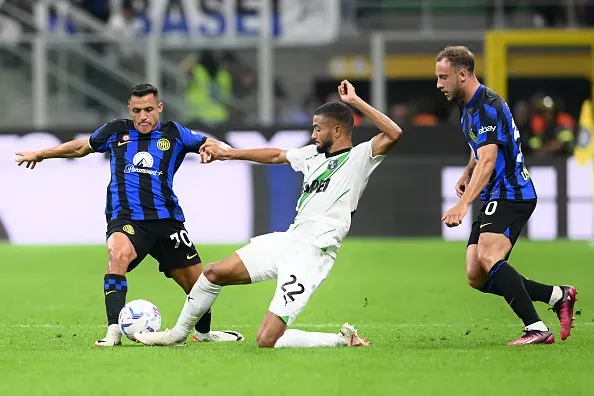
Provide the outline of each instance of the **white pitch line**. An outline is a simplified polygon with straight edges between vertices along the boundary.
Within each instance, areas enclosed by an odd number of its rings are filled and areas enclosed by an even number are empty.
[[[480,323],[458,323],[454,324],[442,323],[427,324],[419,323],[363,323],[356,325],[358,327],[408,328],[439,327],[466,327],[471,329],[483,327],[518,327],[522,324]],[[0,328],[5,327],[12,328],[57,329],[94,329],[105,328],[104,325],[50,324],[0,324]],[[222,329],[255,328],[259,327],[259,324],[218,324],[213,326],[213,330]],[[295,324],[292,328],[340,328],[342,324],[333,323],[321,324]],[[586,326],[594,326],[594,322],[575,323],[575,327]]]

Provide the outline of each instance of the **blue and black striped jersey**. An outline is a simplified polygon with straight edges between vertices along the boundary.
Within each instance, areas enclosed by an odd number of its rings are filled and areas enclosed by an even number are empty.
[[[461,123],[463,132],[473,153],[475,159],[479,161],[478,148],[490,144],[496,144],[498,148],[498,153],[494,170],[488,183],[481,193],[481,201],[486,202],[494,199],[525,200],[537,198],[536,190],[524,163],[524,158],[521,150],[520,133],[515,123],[508,105],[497,93],[481,84],[470,101],[465,104],[461,103]]]
[[[118,119],[104,125],[94,132],[89,140],[90,147],[97,152],[110,152],[111,179],[107,189],[106,215],[107,220],[120,219],[145,220],[170,219],[185,221],[184,215],[173,189],[173,177],[188,152],[197,153],[206,139],[203,135],[194,132],[174,121],[159,122],[156,129],[145,135],[136,130],[131,120]]]

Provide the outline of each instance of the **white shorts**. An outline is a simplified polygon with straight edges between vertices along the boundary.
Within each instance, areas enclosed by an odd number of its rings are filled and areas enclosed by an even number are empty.
[[[253,283],[274,279],[277,279],[277,285],[274,297],[269,306],[269,311],[282,318],[287,325],[291,325],[303,309],[314,292],[327,276],[334,263],[333,257],[321,251],[318,247],[294,240],[291,234],[286,232],[277,232],[252,238],[249,244],[236,251],[249,273]]]

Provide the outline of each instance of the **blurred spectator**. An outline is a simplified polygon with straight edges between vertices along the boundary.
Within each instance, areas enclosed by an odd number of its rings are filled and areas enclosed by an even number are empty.
[[[133,0],[124,0],[121,12],[110,16],[106,27],[114,36],[120,40],[125,41],[143,33],[144,29],[144,24],[136,18],[136,12],[133,4]],[[130,43],[123,42],[121,48],[123,56],[130,55],[130,51],[126,50]]]
[[[186,98],[189,110],[188,120],[198,120],[210,124],[219,124],[229,121],[229,113],[228,104],[231,98],[233,86],[232,76],[227,70],[222,67],[212,51],[204,50],[201,55],[198,62],[195,62],[194,58],[184,60],[183,65],[184,71],[189,74],[190,80],[186,92]]]
[[[594,26],[594,0],[576,0],[577,6],[578,4],[577,10],[578,16],[580,23],[586,26]]]
[[[233,84],[232,92],[234,97],[244,97],[254,92],[256,87],[255,82],[256,80],[254,76],[253,71],[242,62],[239,59],[235,54],[229,51],[225,51],[221,56],[220,67],[227,71],[231,76]]]
[[[21,25],[13,19],[0,15],[0,39],[3,43],[0,47],[0,66],[18,67],[20,63],[18,58],[9,50],[13,49],[18,49],[19,43],[19,39],[21,38],[22,30]]]
[[[536,114],[533,115],[530,122],[531,126],[531,136],[529,140],[529,146],[532,151],[541,156],[569,155],[573,150],[574,136],[574,132],[576,124],[574,118],[570,115],[559,110],[551,97],[547,96],[538,100],[536,104]]]
[[[110,10],[110,0],[79,0],[80,6],[87,11],[96,18],[104,22],[108,22],[111,13]]]
[[[561,0],[533,0],[534,2],[535,15],[534,20],[534,25],[539,28],[546,27],[562,27],[567,25],[567,5]]]
[[[562,27],[566,26],[568,22],[567,7],[568,7],[567,0],[531,0],[526,2],[506,0],[502,1],[496,0],[492,0],[487,7],[487,16],[489,21],[493,21],[497,13],[497,7],[502,7],[503,18],[507,21],[509,21],[517,9],[529,6],[534,10],[533,21],[534,27],[540,28],[549,27]],[[579,1],[590,1],[588,0],[576,0]]]
[[[389,115],[392,120],[399,124],[406,124],[410,123],[410,110],[408,106],[403,103],[397,103],[390,107]]]
[[[529,154],[532,150],[529,143],[532,136],[530,122],[530,106],[527,100],[520,100],[513,106],[513,113],[514,121],[520,133],[521,142],[522,146],[522,150],[524,154]]]
[[[315,111],[321,104],[319,100],[312,94],[308,94],[303,101],[301,105],[297,110],[294,115],[292,120],[295,124],[302,125],[311,125],[313,115]]]
[[[274,80],[274,96],[273,100],[274,112],[274,122],[278,124],[283,124],[283,125],[291,123],[292,119],[292,115],[290,107],[286,102],[287,98],[286,91],[282,84],[279,80]]]
[[[2,40],[5,46],[7,44],[15,47],[18,43],[22,33],[22,28],[20,23],[11,18],[0,15],[0,40]]]
[[[414,111],[414,115],[412,117],[412,124],[416,126],[437,126],[439,123],[439,119],[434,113],[433,108],[433,104],[425,100],[419,100],[416,104],[417,111]]]

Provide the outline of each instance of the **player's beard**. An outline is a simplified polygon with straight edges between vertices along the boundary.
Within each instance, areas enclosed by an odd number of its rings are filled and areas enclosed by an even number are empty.
[[[450,101],[456,101],[462,98],[462,91],[459,83],[456,83],[456,85],[452,91],[451,92],[451,96]]]
[[[316,145],[317,152],[321,154],[322,153],[328,153],[331,148],[333,144],[334,143],[330,140],[326,140],[328,141],[323,142],[321,146],[318,146]]]

